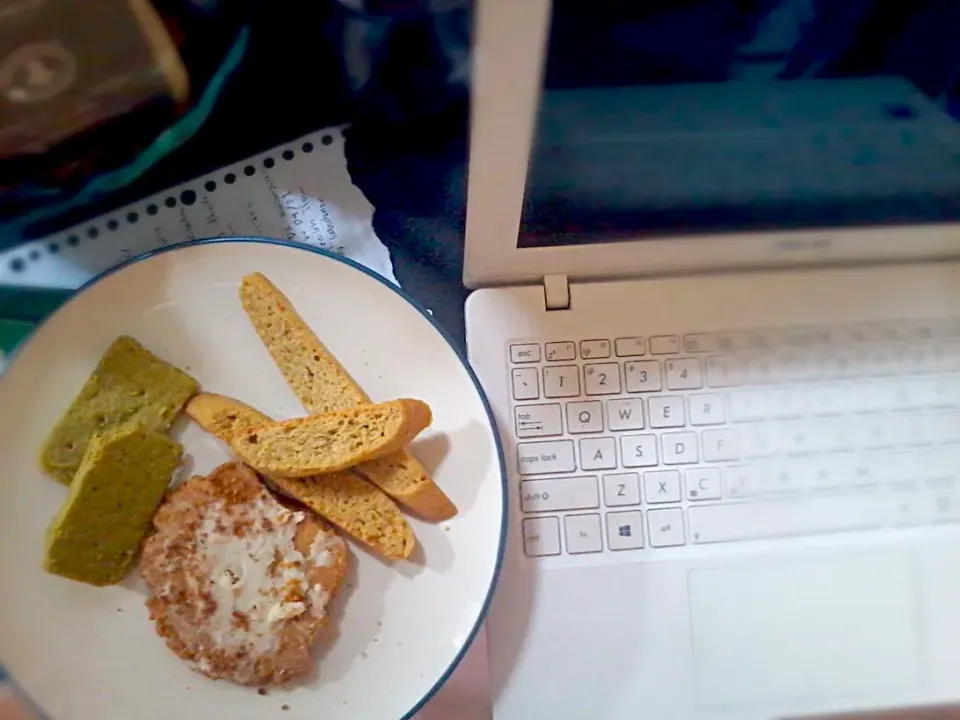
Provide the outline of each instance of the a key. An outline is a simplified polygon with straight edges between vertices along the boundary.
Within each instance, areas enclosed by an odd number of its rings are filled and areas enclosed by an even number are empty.
[[[580,348],[581,358],[585,360],[590,359],[598,359],[609,358],[611,354],[611,349],[609,340],[585,340],[580,342]]]
[[[859,494],[851,496],[822,497],[776,501],[722,504],[691,507],[688,511],[689,529],[692,542],[701,543],[741,541],[879,527],[883,522],[883,507],[877,497],[869,494]]]
[[[560,404],[540,404],[538,405],[523,405],[514,407],[516,433],[518,438],[544,437],[562,434]]]
[[[706,462],[717,462],[737,460],[740,456],[739,434],[735,429],[709,429],[702,432],[703,458]]]
[[[518,443],[517,447],[519,471],[521,475],[545,474],[571,472],[576,469],[573,444],[573,440],[542,441],[540,442]]]
[[[784,419],[800,417],[804,414],[806,401],[802,391],[791,389],[775,389],[770,393],[768,407],[769,415],[773,418]]]
[[[510,346],[510,353],[511,361],[515,363],[532,363],[541,361],[541,349],[539,344],[515,344]]]
[[[548,362],[555,362],[570,361],[576,359],[576,347],[574,342],[570,341],[554,342],[545,344],[545,357]]]
[[[856,424],[854,431],[856,435],[854,442],[855,446],[869,449],[883,449],[897,444],[900,425],[895,417],[884,415],[873,415],[864,418]]]
[[[776,382],[778,378],[777,373],[776,356],[772,354],[763,354],[752,358],[748,361],[747,370],[747,375],[750,383],[755,384],[765,384]]]
[[[625,511],[608,513],[606,517],[607,531],[607,544],[609,549],[614,551],[636,549],[642,548],[644,544],[642,516],[641,511]]]
[[[829,455],[822,458],[818,458],[812,461],[808,474],[809,489],[814,492],[835,490],[840,487],[841,482],[840,459],[834,456]]]
[[[606,400],[607,420],[607,425],[611,431],[639,430],[644,428],[643,402],[638,398]]]
[[[555,517],[524,518],[522,525],[524,552],[528,557],[559,555],[561,551],[559,519]]]
[[[683,432],[681,433],[667,433],[661,436],[663,464],[670,465],[690,464],[698,462],[697,435],[692,432]]]
[[[626,389],[628,393],[655,392],[661,389],[660,363],[656,359],[646,361],[627,361],[624,365],[624,370]]]
[[[705,426],[723,424],[726,419],[726,414],[723,396],[716,394],[695,394],[688,397],[690,423],[695,426]]]
[[[615,341],[615,352],[618,357],[626,357],[641,356],[646,354],[646,342],[644,337],[630,337],[628,338],[617,338]]]
[[[573,365],[555,366],[543,368],[544,396],[548,398],[577,397],[580,393],[579,372],[578,366]]]
[[[691,501],[717,500],[722,498],[722,484],[721,473],[718,468],[697,468],[685,470],[684,476],[687,499]]]
[[[579,441],[580,448],[581,468],[585,470],[605,470],[617,468],[616,453],[616,443],[614,438],[584,438]]]
[[[680,340],[678,336],[669,335],[671,336],[656,336],[651,338],[649,343],[651,355],[662,355],[679,353],[680,349]]]
[[[724,475],[726,496],[733,499],[754,496],[762,491],[762,477],[760,468],[755,466],[737,466],[725,468]]]
[[[925,519],[923,511],[923,499],[920,492],[907,489],[894,488],[886,497],[885,518],[886,522],[895,526],[921,525]]]
[[[825,439],[826,427],[823,423],[804,421],[784,421],[773,425],[780,439],[780,451],[793,455],[804,455],[821,449],[821,438]]]
[[[779,368],[779,374],[782,379],[786,381],[801,381],[811,379],[813,373],[815,369],[815,364],[813,361],[813,353],[809,351],[791,349],[790,351],[779,353],[777,361]]]
[[[611,507],[627,506],[640,504],[639,478],[637,473],[617,473],[603,476],[603,482],[604,502],[606,506]]]
[[[702,385],[702,380],[700,362],[697,358],[668,359],[665,363],[666,384],[668,390],[680,390],[699,389]]]
[[[584,402],[570,402],[566,404],[567,423],[568,431],[572,434],[599,432],[603,431],[602,405],[600,401],[588,401]]]
[[[650,398],[648,402],[648,420],[651,428],[670,428],[683,427],[685,423],[683,396],[656,396]]]
[[[819,387],[806,388],[806,409],[808,413],[812,415],[823,416],[835,415],[842,412],[841,399],[835,386],[823,387]]]
[[[562,478],[524,481],[520,482],[521,504],[523,512],[537,512],[567,510],[587,509],[599,507],[599,495],[597,478],[592,476]]]
[[[792,463],[785,466],[772,465],[761,468],[760,492],[768,494],[788,494],[796,492],[802,488],[803,484],[801,476],[802,470],[800,464]]]
[[[594,553],[603,551],[601,521],[599,514],[566,515],[565,520],[566,550],[571,554]]]
[[[513,396],[515,400],[532,400],[539,399],[539,382],[538,371],[534,366],[529,368],[514,368],[512,371],[512,380]]]
[[[868,375],[881,376],[888,375],[896,372],[896,367],[898,363],[898,355],[895,347],[881,344],[874,344],[864,348],[862,369],[864,373]]]
[[[706,373],[708,386],[715,388],[732,387],[740,384],[739,369],[739,363],[735,357],[731,356],[713,356],[706,359]]]
[[[712,352],[716,349],[716,344],[714,336],[709,334],[699,333],[701,334],[689,334],[684,336],[683,345],[684,352],[691,353],[701,353]]]
[[[621,460],[624,467],[630,468],[655,466],[658,464],[656,442],[656,437],[652,435],[629,435],[620,437]]]
[[[930,344],[921,342],[919,343],[912,343],[902,348],[899,360],[899,371],[903,373],[927,373],[933,371],[934,359],[934,348]]]
[[[831,379],[840,379],[859,374],[860,368],[864,363],[863,354],[854,354],[852,350],[841,349],[831,352],[824,356],[823,360],[819,365],[819,376]]]
[[[761,420],[767,417],[768,395],[760,391],[744,390],[731,393],[730,398],[730,417],[733,422],[749,422]]]
[[[621,392],[619,365],[615,363],[602,363],[600,364],[588,364],[584,366],[584,382],[585,394],[590,396],[603,395],[615,395]]]
[[[647,511],[647,521],[650,538],[650,545],[654,547],[664,547],[679,546],[685,544],[684,522],[682,508],[670,508]]]
[[[680,475],[678,471],[672,470],[663,471],[645,472],[643,478],[644,494],[647,504],[658,504],[680,502],[681,496]]]
[[[834,452],[856,449],[855,421],[847,417],[827,417],[816,421],[809,429],[815,430],[818,448],[825,451]],[[790,428],[785,428],[779,423],[775,430],[778,434],[779,452],[797,454],[798,440],[804,441],[802,445],[807,445],[811,438],[801,429],[796,433],[787,434]]]
[[[743,455],[747,458],[755,458],[770,457],[776,454],[778,450],[778,445],[776,432],[770,425],[762,423],[745,426],[742,432]]]

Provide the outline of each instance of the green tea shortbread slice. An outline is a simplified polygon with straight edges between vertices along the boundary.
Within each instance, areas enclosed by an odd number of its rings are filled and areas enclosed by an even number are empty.
[[[181,370],[155,356],[131,337],[121,336],[111,345],[69,408],[53,429],[42,449],[41,463],[45,473],[68,485],[76,473],[93,435],[130,424],[159,432],[168,430],[186,403],[199,389],[198,382]]]
[[[127,426],[94,436],[73,481],[66,501],[48,530],[44,565],[47,571],[67,578],[99,586],[115,584],[125,578],[156,510],[182,457],[183,447],[163,434],[136,426]]]

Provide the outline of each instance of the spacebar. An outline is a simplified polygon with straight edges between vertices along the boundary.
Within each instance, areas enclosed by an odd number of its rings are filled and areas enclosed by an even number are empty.
[[[789,500],[692,507],[688,512],[690,536],[694,543],[711,543],[741,541],[872,528],[883,524],[883,506],[876,496],[866,495],[843,497],[817,498],[795,498]]]

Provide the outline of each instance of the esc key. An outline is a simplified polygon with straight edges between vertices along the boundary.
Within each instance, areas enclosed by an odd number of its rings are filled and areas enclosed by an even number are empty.
[[[510,346],[511,361],[514,363],[526,363],[539,362],[541,359],[541,349],[539,344],[516,344]]]

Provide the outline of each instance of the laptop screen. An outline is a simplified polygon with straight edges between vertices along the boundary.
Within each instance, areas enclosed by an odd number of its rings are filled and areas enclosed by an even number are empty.
[[[960,221],[960,3],[937,0],[651,0],[641,3],[555,0],[537,126],[527,179],[519,246],[530,247],[739,232]]]

